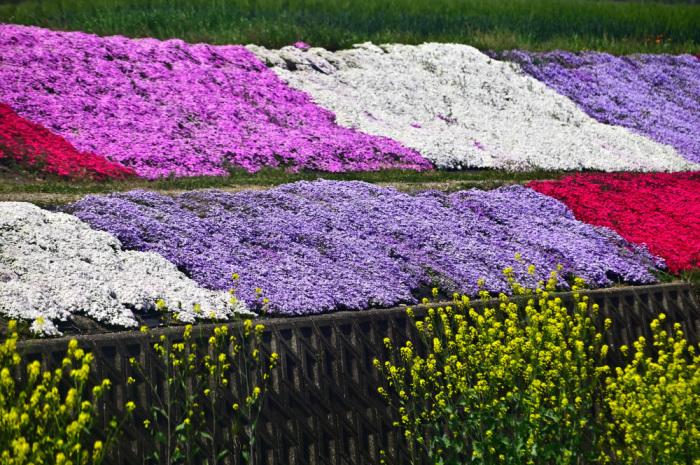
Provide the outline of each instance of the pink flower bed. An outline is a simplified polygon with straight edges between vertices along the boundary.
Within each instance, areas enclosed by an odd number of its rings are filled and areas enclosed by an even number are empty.
[[[93,153],[79,151],[63,138],[54,134],[43,126],[32,123],[18,116],[8,105],[0,103],[0,159],[13,159],[16,163],[28,166],[36,166],[41,172],[75,179],[85,177],[95,180],[100,180],[108,178],[123,178],[130,175],[135,175],[134,171],[119,164],[111,162],[100,156]]]
[[[338,172],[354,170],[361,171],[393,168],[431,170],[431,164],[417,153],[387,138],[376,137],[338,126],[334,114],[315,105],[307,94],[291,89],[249,51],[240,46],[191,45],[179,40],[159,41],[152,39],[131,40],[120,36],[102,38],[79,32],[58,32],[39,28],[0,24],[0,95],[20,116],[41,124],[64,137],[80,150],[98,153],[132,168],[145,177],[226,174],[227,165],[255,172],[265,166]]]
[[[565,178],[560,181],[533,181],[527,187],[560,200],[572,209],[577,219],[599,226],[610,227],[632,243],[645,244],[651,252],[664,258],[669,270],[674,273],[699,266],[700,256],[700,172],[687,173],[615,174],[579,174]]]

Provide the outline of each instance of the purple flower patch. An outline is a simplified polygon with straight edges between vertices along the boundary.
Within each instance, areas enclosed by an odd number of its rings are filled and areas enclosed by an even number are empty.
[[[578,54],[560,51],[539,53],[515,50],[503,53],[498,57],[519,63],[526,73],[553,88],[563,95],[571,99],[588,114],[601,122],[625,127],[659,142],[673,146],[687,160],[700,164],[700,61],[690,55],[644,54],[618,57],[598,52],[582,52]]]
[[[594,286],[610,285],[612,276],[635,282],[652,282],[653,261],[643,250],[632,246],[610,229],[591,226],[576,220],[570,210],[561,202],[521,186],[510,186],[487,192],[475,190],[446,194],[431,190],[412,195],[362,182],[338,182],[321,180],[283,185],[272,190],[225,193],[213,190],[186,192],[174,198],[146,191],[90,196],[64,209],[94,227],[114,234],[126,248],[160,253],[203,286],[212,289],[229,289],[233,272],[240,275],[239,297],[255,307],[255,288],[259,286],[270,301],[272,314],[309,314],[342,309],[358,309],[415,302],[413,291],[422,286],[437,286],[447,293],[477,294],[477,280],[484,279],[487,290],[506,293],[509,288],[501,270],[512,267],[520,284],[534,286],[559,264],[563,265],[563,274],[576,274]],[[536,265],[536,273],[530,276],[527,271],[529,263]],[[513,258],[521,253],[522,264]]]

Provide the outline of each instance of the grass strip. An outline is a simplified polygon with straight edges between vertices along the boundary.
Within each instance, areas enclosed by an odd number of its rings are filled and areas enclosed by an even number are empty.
[[[657,53],[700,53],[700,9],[697,5],[676,3],[571,0],[391,0],[380,2],[364,0],[239,0],[234,2],[222,0],[56,0],[52,1],[29,1],[0,6],[0,22],[39,26],[60,30],[77,30],[104,35],[120,34],[128,37],[181,38],[188,42],[206,42],[214,44],[256,44],[277,48],[301,40],[312,45],[334,50],[345,48],[361,42],[418,44],[425,42],[449,42],[470,44],[482,50],[492,49],[497,51],[516,48],[538,51],[562,50],[577,51],[584,49],[606,51],[617,55],[642,52]],[[655,42],[660,34],[672,41]]]
[[[176,194],[183,191],[213,188],[229,191],[268,188],[302,180],[311,181],[321,178],[329,180],[350,181],[359,180],[385,186],[395,185],[399,190],[418,190],[429,189],[451,192],[472,188],[490,189],[511,184],[526,184],[532,180],[558,180],[571,173],[540,170],[536,171],[475,170],[422,172],[394,169],[377,171],[336,173],[303,171],[296,173],[275,169],[265,168],[253,174],[243,170],[233,170],[230,176],[170,177],[150,180],[143,178],[133,178],[125,180],[108,180],[100,182],[85,180],[68,181],[55,177],[37,178],[30,173],[13,170],[0,174],[0,200],[28,201],[42,205],[48,200],[66,198],[65,204],[88,194],[103,194],[111,192],[124,192],[140,189]]]

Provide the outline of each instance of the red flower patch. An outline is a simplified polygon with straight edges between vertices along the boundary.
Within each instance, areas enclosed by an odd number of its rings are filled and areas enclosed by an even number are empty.
[[[42,173],[57,175],[73,179],[86,178],[94,180],[101,180],[109,178],[124,178],[135,174],[134,170],[122,166],[94,153],[79,151],[61,136],[54,134],[46,128],[18,116],[8,105],[0,103],[0,159],[12,158],[18,164],[37,167]]]
[[[559,181],[532,181],[528,187],[564,202],[574,213],[577,219],[594,225],[612,228],[629,241],[639,244],[645,244],[651,252],[665,259],[668,269],[673,273],[699,266],[700,256],[700,172],[689,173],[617,174],[579,174],[567,177]]]

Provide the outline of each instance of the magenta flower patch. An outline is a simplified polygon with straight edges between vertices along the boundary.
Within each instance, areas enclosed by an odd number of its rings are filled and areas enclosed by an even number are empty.
[[[179,40],[159,41],[152,39],[131,40],[120,36],[102,38],[79,32],[57,32],[34,27],[0,24],[0,96],[17,114],[62,136],[81,151],[97,153],[131,168],[146,177],[226,174],[227,165],[252,171],[268,166],[318,170],[335,172],[377,170],[385,168],[431,170],[431,164],[416,152],[386,138],[372,136],[338,126],[334,114],[315,105],[307,94],[291,89],[242,46],[191,45]]]

